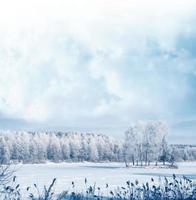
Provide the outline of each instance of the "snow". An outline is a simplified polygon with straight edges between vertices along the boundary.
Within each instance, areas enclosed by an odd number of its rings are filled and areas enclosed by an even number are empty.
[[[196,180],[196,162],[178,163],[179,169],[148,168],[125,168],[124,163],[91,163],[85,162],[83,163],[57,163],[35,164],[21,164],[16,166],[17,171],[16,172],[17,180],[20,184],[24,191],[27,186],[31,186],[32,187],[35,182],[41,190],[44,185],[48,185],[52,182],[53,178],[58,178],[55,187],[55,192],[59,192],[65,190],[71,190],[71,184],[73,180],[75,182],[76,190],[74,191],[81,191],[85,190],[85,185],[84,181],[86,177],[89,184],[93,185],[95,182],[97,187],[99,186],[105,192],[105,184],[108,183],[109,184],[109,188],[113,189],[119,186],[124,186],[129,179],[132,182],[137,179],[140,183],[144,183],[150,181],[151,177],[154,177],[156,183],[161,175],[161,177],[165,176],[169,177],[175,174],[179,177],[184,175],[192,179]]]

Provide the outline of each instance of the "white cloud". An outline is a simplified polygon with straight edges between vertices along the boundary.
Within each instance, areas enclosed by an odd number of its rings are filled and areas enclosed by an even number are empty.
[[[79,123],[89,119],[104,121],[108,116],[112,116],[123,123],[130,120],[144,117],[148,118],[155,117],[171,117],[175,112],[174,101],[183,99],[187,92],[189,85],[183,75],[193,63],[193,60],[189,60],[187,53],[176,49],[176,37],[185,31],[192,32],[191,23],[192,13],[194,13],[195,1],[132,1],[128,0],[122,1],[96,1],[87,0],[83,1],[37,1],[21,1],[7,1],[1,2],[0,11],[0,111],[3,115],[15,118],[20,118],[30,121],[52,122],[58,124],[69,123]],[[176,85],[180,81],[181,93]],[[174,73],[179,73],[176,79]],[[171,75],[167,72],[167,70],[171,70]],[[194,70],[190,67],[190,71]]]

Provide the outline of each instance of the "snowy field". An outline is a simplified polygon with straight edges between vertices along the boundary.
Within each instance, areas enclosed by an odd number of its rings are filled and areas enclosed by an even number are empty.
[[[105,184],[108,183],[110,188],[113,189],[119,186],[124,186],[127,180],[134,181],[137,179],[141,183],[148,181],[150,181],[150,177],[154,177],[155,181],[159,181],[159,177],[165,177],[163,176],[171,177],[175,173],[179,177],[184,175],[191,179],[196,181],[196,162],[189,162],[185,163],[178,163],[179,169],[168,169],[146,168],[132,168],[126,169],[123,163],[63,163],[33,164],[17,165],[16,167],[17,171],[16,172],[17,180],[20,184],[24,190],[27,186],[33,187],[34,182],[39,188],[43,188],[44,185],[49,185],[54,177],[58,179],[55,186],[55,192],[59,192],[65,190],[71,190],[71,184],[74,180],[76,187],[76,191],[81,191],[85,190],[85,186],[84,181],[86,177],[88,181],[88,185],[96,183],[97,188],[99,186],[104,191],[106,191]]]

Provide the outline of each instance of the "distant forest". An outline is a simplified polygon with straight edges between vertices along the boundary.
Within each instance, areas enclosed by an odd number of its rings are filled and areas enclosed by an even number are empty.
[[[100,134],[86,133],[76,133],[54,132],[42,132],[8,131],[0,131],[0,160],[4,163],[15,163],[19,162],[28,163],[40,163],[48,161],[57,162],[67,161],[74,162],[80,162],[85,161],[98,162],[109,161],[124,162],[127,156],[126,141],[125,143],[123,137],[121,141],[108,136]],[[173,157],[174,161],[179,161],[196,160],[196,146],[182,145],[169,145],[170,152],[172,152]],[[163,156],[160,151],[160,155],[157,155],[158,160],[156,160],[160,162]],[[144,152],[141,152],[141,155],[144,155]],[[153,161],[153,156],[150,160]]]

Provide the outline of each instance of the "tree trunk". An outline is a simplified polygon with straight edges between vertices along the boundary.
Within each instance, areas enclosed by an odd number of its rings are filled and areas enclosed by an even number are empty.
[[[145,155],[145,165],[147,165],[148,161],[148,152],[146,150]]]
[[[135,164],[134,155],[133,157],[132,155],[132,159],[133,167]]]
[[[128,163],[126,159],[124,160],[126,168],[129,168],[129,161]]]

